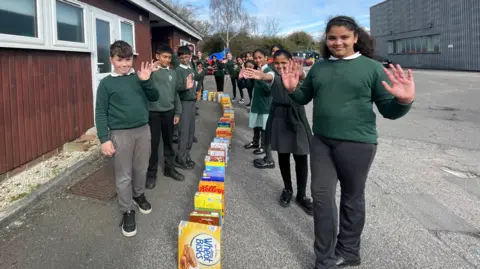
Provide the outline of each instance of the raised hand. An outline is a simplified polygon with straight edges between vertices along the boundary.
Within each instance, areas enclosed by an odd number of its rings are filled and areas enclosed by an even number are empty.
[[[197,68],[197,72],[200,73],[202,73],[203,69],[203,67],[202,66],[198,66]]]
[[[154,64],[152,59],[152,61],[151,63],[147,62],[142,62],[141,67],[141,69],[137,72],[140,80],[144,81],[149,79],[153,69]]]
[[[384,67],[384,71],[391,82],[392,86],[391,86],[383,80],[382,83],[386,90],[391,94],[401,103],[408,104],[414,101],[415,93],[415,84],[412,72],[409,68],[407,77],[400,65],[395,66],[390,63],[391,72]]]
[[[194,74],[191,74],[187,77],[186,82],[186,89],[190,89],[194,86],[193,75]]]
[[[239,74],[239,79],[245,78],[245,74],[246,70],[245,67],[242,67],[242,68]]]
[[[287,68],[281,70],[281,75],[284,86],[289,92],[294,92],[299,82],[300,78],[299,70],[296,65],[291,59],[290,61]]]
[[[261,80],[264,77],[265,73],[264,75],[263,71],[254,69],[252,68],[247,68],[245,72],[244,76],[249,79]]]

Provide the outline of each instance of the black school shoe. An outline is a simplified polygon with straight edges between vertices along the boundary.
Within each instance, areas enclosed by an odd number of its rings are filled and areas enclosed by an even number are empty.
[[[195,167],[196,163],[190,158],[192,157],[187,157],[186,160],[186,164],[192,167]]]
[[[184,175],[180,173],[173,167],[165,166],[164,176],[167,177],[171,178],[177,181],[183,181],[185,179]]]
[[[256,155],[260,155],[265,153],[265,150],[261,147],[257,149],[252,152]]]
[[[156,185],[156,181],[157,181],[156,177],[151,177],[147,176],[146,182],[146,186],[144,186],[148,189],[154,189]]]
[[[262,169],[271,169],[275,168],[275,162],[273,160],[269,161],[268,161],[264,158],[260,159],[256,159],[253,161],[254,165],[255,168]]]
[[[291,199],[293,195],[293,192],[290,190],[284,189],[280,197],[280,199],[279,201],[281,206],[284,207],[288,207],[290,205]]]
[[[196,137],[194,136],[192,141],[193,143],[197,143],[198,141]]]
[[[302,198],[297,197],[296,200],[297,203],[308,215],[313,216],[313,204],[310,198],[306,197],[300,197]]]
[[[352,261],[344,259],[343,257],[337,257],[337,261],[336,264],[337,268],[343,268],[347,267],[360,266],[361,264],[361,260]]]
[[[259,144],[257,143],[251,142],[245,145],[244,146],[245,149],[259,148]]]
[[[175,166],[178,168],[186,170],[190,170],[194,169],[194,167],[190,165],[187,165],[189,164],[185,162],[187,161],[181,160],[177,158],[175,162]]]
[[[133,201],[135,205],[139,208],[139,211],[143,214],[147,214],[151,213],[152,209],[151,205],[146,199],[144,194],[143,194],[138,197],[133,197]]]
[[[136,235],[137,231],[136,229],[135,214],[135,210],[133,210],[123,213],[123,216],[121,224],[120,224],[122,228],[122,234],[127,237],[131,237],[135,235]]]

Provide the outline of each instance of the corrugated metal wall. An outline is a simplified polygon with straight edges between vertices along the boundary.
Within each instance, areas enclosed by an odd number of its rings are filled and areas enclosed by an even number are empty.
[[[388,58],[407,67],[418,68],[447,69],[457,70],[480,71],[480,0],[388,0],[372,7],[370,11],[371,19],[371,33],[377,40],[377,54]],[[440,33],[440,53],[393,54],[388,56],[388,41],[398,39],[430,35]]]
[[[0,48],[0,174],[4,173],[30,161],[78,137],[94,125],[93,118],[93,104],[91,68],[91,57],[89,53],[60,52]]]

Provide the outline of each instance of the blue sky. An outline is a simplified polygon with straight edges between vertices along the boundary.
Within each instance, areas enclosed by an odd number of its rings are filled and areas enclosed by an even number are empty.
[[[279,35],[284,35],[296,31],[302,30],[312,34],[315,38],[321,35],[326,22],[330,16],[341,15],[346,15],[353,16],[363,27],[370,28],[369,7],[383,1],[384,0],[244,0],[244,7],[250,14],[258,18],[259,33],[264,31],[263,21],[269,17],[275,18],[280,21],[279,28]],[[204,8],[200,16],[201,19],[208,19],[209,15],[208,4],[210,0],[178,0],[182,3],[187,3]]]

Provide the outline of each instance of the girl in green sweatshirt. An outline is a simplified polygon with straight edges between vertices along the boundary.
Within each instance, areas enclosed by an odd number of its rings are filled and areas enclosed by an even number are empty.
[[[310,146],[311,162],[311,190],[314,207],[314,217],[316,269],[333,268],[357,265],[361,264],[360,249],[360,239],[365,221],[365,203],[364,190],[369,170],[376,153],[377,137],[375,114],[373,108],[374,102],[383,118],[397,119],[407,114],[414,99],[415,87],[411,70],[406,76],[400,66],[390,66],[391,71],[384,69],[380,63],[374,60],[374,40],[351,17],[339,16],[332,19],[327,23],[322,51],[323,61],[316,63],[309,72],[303,84],[299,85],[299,72],[294,63],[290,62],[290,67],[281,74],[284,86],[291,93],[290,97],[298,104],[305,105],[313,101],[313,135]],[[338,179],[341,187],[340,216],[339,230],[337,235],[338,215],[335,196]]]

